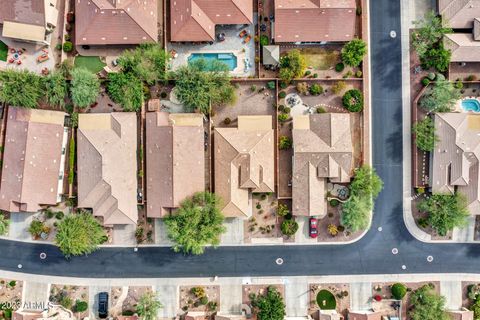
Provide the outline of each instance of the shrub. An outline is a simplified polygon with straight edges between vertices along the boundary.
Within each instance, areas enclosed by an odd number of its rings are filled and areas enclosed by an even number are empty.
[[[275,81],[269,81],[267,84],[268,89],[273,90],[274,90],[276,85],[275,86]]]
[[[260,44],[261,46],[265,46],[269,44],[269,40],[268,36],[264,35],[261,35],[260,38]]]
[[[63,219],[64,215],[65,214],[61,211],[57,211],[55,214],[55,218],[58,220],[59,220]]]
[[[209,302],[207,297],[205,296],[204,296],[200,298],[199,301],[200,305],[205,305]]]
[[[356,71],[355,75],[357,78],[361,78],[363,74],[362,71],[358,70],[359,71]]]
[[[87,311],[88,307],[88,303],[84,301],[77,300],[75,304],[74,311],[80,313],[86,311]]]
[[[61,43],[57,43],[57,45],[55,47],[56,50],[61,50],[62,48],[62,44]]]
[[[64,35],[64,40],[66,41],[70,41],[71,39],[71,35],[67,33],[67,34]]]
[[[353,67],[357,67],[362,61],[367,51],[367,47],[365,42],[360,39],[354,39],[349,42],[345,44],[341,51],[342,60],[345,64]]]
[[[284,113],[282,113],[278,115],[278,120],[280,123],[284,123],[285,122],[289,119],[289,115]]]
[[[284,108],[285,110],[285,105],[279,105],[278,110],[282,112],[283,112]]]
[[[201,298],[206,296],[206,293],[204,288],[202,287],[194,287],[190,289],[191,294],[192,294],[197,298]]]
[[[71,32],[72,30],[73,29],[71,24],[67,23],[65,27],[65,28],[67,32]]]
[[[309,70],[307,70],[304,75],[307,77],[311,74],[311,71]]]
[[[28,230],[31,235],[35,238],[39,237],[43,232],[46,232],[48,227],[42,222],[38,220],[32,220],[32,222],[31,222]]]
[[[63,45],[63,51],[67,53],[71,52],[73,50],[73,46],[72,42],[68,41],[65,41]]]
[[[423,86],[426,86],[430,84],[430,79],[426,77],[422,79],[421,82]]]
[[[317,84],[312,84],[309,89],[310,94],[314,95],[318,95],[322,94],[324,90],[323,87]]]
[[[352,89],[347,91],[344,95],[342,100],[343,104],[344,107],[351,112],[359,112],[363,110],[363,94],[357,89]]]
[[[436,76],[437,75],[433,72],[429,72],[431,73],[428,73],[427,78],[432,81],[435,80]]]
[[[326,113],[326,110],[322,107],[317,107],[316,111],[318,114],[325,113]]]
[[[336,236],[339,232],[337,226],[333,224],[329,224],[327,227],[327,229],[328,233],[332,236]]]
[[[296,89],[299,94],[303,94],[304,95],[308,93],[308,84],[305,82],[298,82],[296,86]]]
[[[476,76],[472,74],[473,75],[470,75],[465,78],[465,81],[474,81],[478,78]]]
[[[329,202],[330,206],[335,207],[336,207],[341,203],[336,199],[331,199]]]
[[[279,204],[277,208],[277,215],[282,217],[288,215],[290,213],[287,205],[283,204]]]
[[[343,71],[345,67],[344,63],[340,62],[336,64],[335,67],[335,71],[340,73],[341,72]]]
[[[467,287],[467,294],[469,299],[473,300],[477,299],[477,297],[480,293],[480,285],[478,284],[472,284]]]
[[[72,12],[68,12],[66,18],[67,22],[69,23],[73,23],[75,20],[75,14]]]
[[[281,136],[279,139],[279,148],[282,150],[290,149],[292,146],[292,141],[289,137],[285,136]]]
[[[231,119],[228,117],[226,117],[223,121],[223,122],[225,125],[229,125],[231,123]]]
[[[281,89],[286,89],[288,85],[288,83],[284,81],[280,81],[279,86]]]
[[[391,290],[392,296],[397,300],[402,300],[406,294],[407,292],[407,288],[404,284],[400,283],[396,283],[392,285]]]
[[[255,92],[257,88],[256,85],[251,85],[250,87],[250,91],[253,92]]]
[[[279,92],[278,96],[280,99],[284,99],[286,96],[286,92],[284,91],[280,91],[282,92]]]
[[[460,89],[464,88],[463,87],[463,85],[462,81],[458,80],[455,82],[455,88]]]
[[[298,228],[299,227],[297,222],[294,220],[289,219],[285,219],[282,223],[281,226],[281,230],[283,234],[287,236],[291,236],[293,235],[297,232]]]
[[[346,87],[346,85],[345,81],[337,81],[333,86],[332,84],[331,90],[333,93],[337,95],[344,91]]]
[[[435,130],[434,121],[429,117],[427,117],[423,120],[421,120],[413,124],[412,131],[415,136],[415,144],[420,150],[429,152],[434,150],[435,144],[439,141],[439,137],[436,135]]]
[[[284,107],[283,112],[286,114],[290,114],[291,108],[289,107]]]
[[[313,76],[313,78],[318,78],[318,74],[316,73],[314,73]]]

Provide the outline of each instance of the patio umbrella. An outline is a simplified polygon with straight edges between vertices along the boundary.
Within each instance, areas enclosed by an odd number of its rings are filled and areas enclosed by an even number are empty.
[[[225,39],[225,33],[219,33],[217,36],[218,41],[224,41]]]

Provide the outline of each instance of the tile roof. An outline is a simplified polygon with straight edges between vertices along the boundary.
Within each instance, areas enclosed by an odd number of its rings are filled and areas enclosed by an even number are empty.
[[[135,113],[121,112],[117,113],[95,114],[80,114],[77,135],[78,207],[85,208],[92,208],[94,215],[103,217],[104,225],[127,224],[136,224],[138,216],[137,209],[137,122]]]
[[[280,50],[278,45],[266,45],[268,46],[263,46],[262,50],[263,62],[264,65],[277,65],[279,64],[280,54]]]
[[[451,28],[458,29],[472,28],[474,18],[480,17],[480,0],[438,0],[438,8],[439,12],[446,21]]]
[[[378,312],[349,312],[348,315],[348,319],[351,320],[382,320],[382,313]]]
[[[274,36],[275,42],[309,42],[332,41],[350,41],[355,37],[356,31],[356,4],[355,0],[275,0],[275,23]]]
[[[435,126],[435,130],[439,138],[439,140],[432,153],[431,180],[432,193],[454,193],[455,189],[465,195],[467,199],[469,212],[477,212],[480,208],[480,190],[478,186],[479,181],[480,131],[480,115],[476,115],[465,113],[437,113],[434,118]]]
[[[215,40],[215,25],[220,24],[253,24],[253,0],[170,0],[170,41],[190,41],[194,42],[203,41],[211,41]]]
[[[136,44],[148,42],[155,42],[158,40],[157,13],[157,0],[75,0],[76,19],[75,24],[75,37],[76,45],[100,45],[123,44]]]
[[[469,33],[455,33],[451,34],[446,34],[443,39],[446,48],[450,49],[452,53],[451,58],[451,62],[476,62],[480,61],[480,41],[474,40],[473,35]]]
[[[177,208],[181,202],[187,197],[205,189],[205,169],[203,115],[186,113],[180,114],[172,114],[165,112],[148,112],[146,116],[146,166],[147,212],[148,217],[157,218],[163,217],[169,213],[170,209]]]
[[[0,24],[2,24],[6,21],[12,21],[21,23],[41,26],[45,26],[45,2],[40,0],[2,0],[2,3],[0,7]]]
[[[296,116],[293,119],[293,146],[294,150],[292,184],[292,214],[297,215],[308,216],[315,215],[322,216],[326,214],[325,188],[327,179],[333,182],[349,182],[351,177],[353,162],[353,149],[350,125],[350,115],[346,113],[327,113]]]
[[[222,200],[224,205],[222,212],[227,217],[249,217],[251,213],[250,197],[252,192],[274,192],[274,151],[275,141],[271,116],[238,116],[238,128],[215,128],[214,135],[214,146],[215,192]]]
[[[61,168],[62,148],[65,132],[64,125],[65,113],[61,112],[10,107],[8,111],[4,149],[3,167],[0,188],[0,209],[8,211],[20,211],[35,212],[41,209],[40,205],[56,205],[58,194],[63,193],[59,188],[59,176]]]
[[[450,316],[451,320],[474,320],[474,315],[473,311],[467,310],[454,310],[456,311],[450,310],[452,311],[447,311],[448,315]]]

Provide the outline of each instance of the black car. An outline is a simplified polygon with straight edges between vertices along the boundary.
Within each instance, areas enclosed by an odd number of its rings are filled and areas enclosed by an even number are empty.
[[[98,296],[98,314],[100,319],[104,319],[108,317],[108,302],[109,296],[107,292],[100,292]]]

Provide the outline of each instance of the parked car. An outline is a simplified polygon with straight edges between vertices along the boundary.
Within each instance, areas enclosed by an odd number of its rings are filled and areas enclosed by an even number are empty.
[[[108,302],[109,296],[107,292],[100,292],[98,296],[99,300],[98,301],[98,315],[100,319],[104,319],[108,317]]]
[[[312,217],[312,218],[309,219],[309,236],[312,238],[316,238],[318,235],[318,223],[317,219]]]

